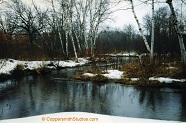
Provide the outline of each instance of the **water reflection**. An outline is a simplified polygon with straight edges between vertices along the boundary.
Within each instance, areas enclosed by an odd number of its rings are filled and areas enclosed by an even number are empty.
[[[185,98],[186,91],[178,89],[162,88],[142,88],[111,83],[106,84],[100,83],[87,82],[72,80],[66,78],[74,72],[73,69],[65,69],[67,70],[57,71],[50,75],[42,76],[28,76],[18,80],[17,84],[13,83],[14,87],[11,91],[7,92],[0,96],[0,109],[7,104],[11,104],[11,110],[7,110],[5,109],[1,118],[2,119],[16,118],[36,115],[60,112],[75,111],[91,112],[96,113],[112,115],[134,117],[149,118],[169,120],[177,120],[186,121],[185,116],[186,118],[186,96]]]
[[[186,121],[186,93],[181,93],[180,96],[181,96],[181,100],[180,101],[182,105],[181,112],[180,110],[181,113],[180,120],[185,121]]]

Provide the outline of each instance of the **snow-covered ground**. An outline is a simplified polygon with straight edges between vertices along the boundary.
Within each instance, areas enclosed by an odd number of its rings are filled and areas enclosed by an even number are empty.
[[[23,66],[23,70],[32,70],[40,68],[45,67],[49,68],[54,69],[57,67],[74,67],[83,65],[89,62],[89,61],[84,58],[80,58],[79,57],[78,62],[72,61],[74,60],[57,61],[22,61],[10,59],[7,60],[3,59],[0,60],[0,75],[4,74],[7,75],[11,75],[11,72],[19,65]],[[105,74],[101,74],[104,76],[110,79],[120,79],[124,78],[124,73],[123,71],[115,70],[107,70]],[[162,83],[164,82],[165,83],[182,82],[186,82],[186,79],[178,79],[170,78],[160,77],[156,78],[154,77],[150,77],[149,80],[156,80]],[[90,73],[84,73],[83,76],[93,77],[97,75],[96,74]],[[133,81],[139,80],[139,78],[129,78]],[[53,66],[49,66],[52,62]]]
[[[97,75],[98,74],[88,73],[84,73],[83,76],[93,77]]]
[[[162,77],[154,78],[155,77],[150,77],[149,80],[156,80],[162,83],[165,82],[163,83],[167,83],[180,82],[186,82],[186,79],[175,79]]]
[[[124,72],[117,70],[108,70],[104,72],[108,72],[104,74],[100,74],[108,78],[109,79],[122,79],[123,78],[123,74]],[[97,75],[99,74],[88,73],[84,73],[83,76],[92,77],[96,76]]]
[[[49,114],[37,116],[30,117],[24,118],[15,119],[7,120],[1,120],[0,123],[186,123],[186,122],[174,121],[159,120],[151,119],[134,118],[126,117],[112,116],[108,115],[104,115],[91,113],[79,112],[63,112],[61,113]],[[93,121],[90,121],[91,120]]]
[[[124,72],[117,70],[107,70],[108,74],[104,74],[102,75],[110,79],[122,79],[123,78],[123,74]]]
[[[124,72],[123,71],[115,70],[109,70],[105,71],[109,73],[107,74],[100,74],[110,79],[120,79],[124,78]],[[161,83],[166,83],[181,82],[186,82],[186,79],[175,79],[171,78],[161,77],[156,78],[154,77],[150,77],[149,80],[156,80],[160,82]],[[84,73],[83,76],[93,77],[97,75],[98,74],[88,73]],[[135,81],[139,80],[139,78],[130,78],[131,81]]]
[[[131,53],[116,53],[106,54],[102,54],[104,55],[116,57],[117,56],[124,56],[128,57],[129,56],[138,57],[139,55],[138,54],[134,52],[129,52]]]
[[[43,67],[52,68],[54,68],[58,66],[59,67],[71,67],[80,66],[85,64],[89,62],[89,61],[84,58],[80,58],[79,57],[78,62],[76,62],[71,60],[61,61],[22,61],[10,59],[4,60],[6,59],[1,59],[0,62],[0,75],[3,74],[10,75],[13,70],[19,65],[22,65],[24,70],[32,70]],[[52,62],[53,66],[49,66],[47,65],[51,64]]]

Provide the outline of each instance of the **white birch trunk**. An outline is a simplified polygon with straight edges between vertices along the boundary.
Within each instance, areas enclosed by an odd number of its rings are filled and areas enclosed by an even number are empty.
[[[176,14],[174,10],[173,3],[172,5],[172,0],[168,0],[165,2],[167,2],[169,6],[173,16],[174,27],[178,36],[180,48],[181,56],[184,66],[185,71],[186,69],[186,52],[183,40],[183,37],[180,29],[179,26]]]
[[[151,52],[151,50],[148,43],[146,38],[144,34],[138,19],[136,14],[134,8],[133,0],[129,0],[131,4],[133,14],[138,26],[140,32],[146,47],[149,52]]]
[[[154,54],[154,27],[155,23],[154,20],[155,22],[154,17],[154,0],[152,0],[152,26],[151,39],[151,49],[150,56],[151,64],[153,62]]]
[[[79,51],[81,54],[82,51],[79,39],[75,30],[74,33],[76,38]]]
[[[74,54],[77,61],[78,59],[77,53],[74,40],[72,33],[72,30],[70,33],[70,34],[73,47],[74,51]]]
[[[68,32],[66,30],[65,34],[66,40],[66,51],[67,59],[69,57],[68,50]]]
[[[73,31],[72,33],[73,27],[73,12],[72,8],[73,10],[73,5],[74,3],[73,2],[75,1],[71,0],[70,3],[68,14],[67,16],[70,18],[68,18],[69,20],[67,24],[69,28],[69,34],[71,38],[72,43],[74,51],[74,54],[77,61],[78,59],[77,52],[74,40],[73,35]]]
[[[54,4],[53,0],[51,0],[52,4],[53,11],[54,15],[54,21],[57,27],[57,29],[59,37],[62,50],[62,54],[65,55],[64,48],[63,44],[62,37],[59,27],[57,14],[56,13]]]

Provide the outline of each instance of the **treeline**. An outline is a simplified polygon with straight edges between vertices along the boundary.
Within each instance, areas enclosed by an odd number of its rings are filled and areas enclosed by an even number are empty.
[[[100,31],[100,24],[107,20],[112,12],[111,11],[112,6],[109,0],[85,0],[73,1],[75,0],[64,1],[52,0],[47,2],[47,7],[44,9],[39,8],[32,0],[31,6],[19,0],[12,0],[7,3],[2,3],[5,11],[1,14],[0,21],[0,58],[7,58],[24,59],[35,60],[60,58],[61,59],[69,59],[69,57],[95,56],[95,52],[100,53],[123,52],[124,51],[129,52],[134,51],[140,53],[147,52],[142,38],[141,37],[131,24],[124,26],[123,30],[106,30]],[[179,45],[177,36],[173,27],[171,13],[165,8],[159,8],[155,13],[155,52],[159,54],[170,53],[172,54],[179,53]],[[143,24],[149,44],[150,44],[151,30],[151,17],[148,13],[144,18]]]
[[[38,4],[35,4],[33,0],[28,2],[32,2],[29,4],[25,3],[21,0],[11,0],[6,3],[2,3],[5,11],[1,14],[0,23],[0,45],[1,50],[0,57],[3,58],[9,57],[14,58],[31,58],[35,59],[43,57],[50,58],[52,59],[57,57],[67,59],[72,56],[77,59],[79,56],[94,55],[95,43],[98,32],[99,27],[101,23],[105,21],[109,16],[111,6],[109,0],[85,0],[87,1],[81,0],[77,1],[73,0],[63,1],[54,0],[46,1],[46,8],[39,8]]]
[[[146,48],[143,41],[142,37],[137,33],[133,32],[131,32],[131,34],[124,30],[125,31],[117,30],[105,30],[100,32],[98,37],[96,41],[97,51],[97,53],[101,54],[104,53],[111,53],[116,52],[114,53],[121,52],[133,52],[142,53],[146,52]],[[129,26],[131,26],[130,24]]]
[[[142,38],[139,34],[138,31],[135,31],[133,26],[130,23],[129,25],[125,25],[123,29],[121,30],[110,30],[108,29],[101,32],[99,34],[97,41],[97,45],[98,49],[101,53],[114,52],[120,52],[124,51],[129,52],[134,51],[140,53],[148,52],[146,49],[145,45]],[[174,24],[172,20],[172,16],[170,12],[167,7],[163,7],[158,9],[155,11],[155,45],[154,52],[159,55],[165,54],[178,55],[180,54],[180,50],[178,38],[174,27],[173,26]],[[147,35],[145,35],[147,39],[149,44],[150,44],[151,38],[151,16],[150,14],[146,14],[143,18],[143,27],[146,34]],[[186,42],[186,35],[183,35],[184,39],[185,44]],[[182,25],[180,24],[180,26],[184,26]],[[182,28],[184,27],[179,27]]]

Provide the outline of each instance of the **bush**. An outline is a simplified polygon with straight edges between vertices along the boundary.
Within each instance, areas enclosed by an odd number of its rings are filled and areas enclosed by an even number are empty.
[[[178,62],[169,62],[165,63],[161,62],[157,62],[153,64],[142,64],[138,62],[134,63],[125,64],[121,69],[123,71],[125,71],[125,77],[130,78],[139,78],[148,79],[150,77],[164,77],[177,78],[181,78],[185,77],[186,74],[183,69],[181,63],[177,61]]]

